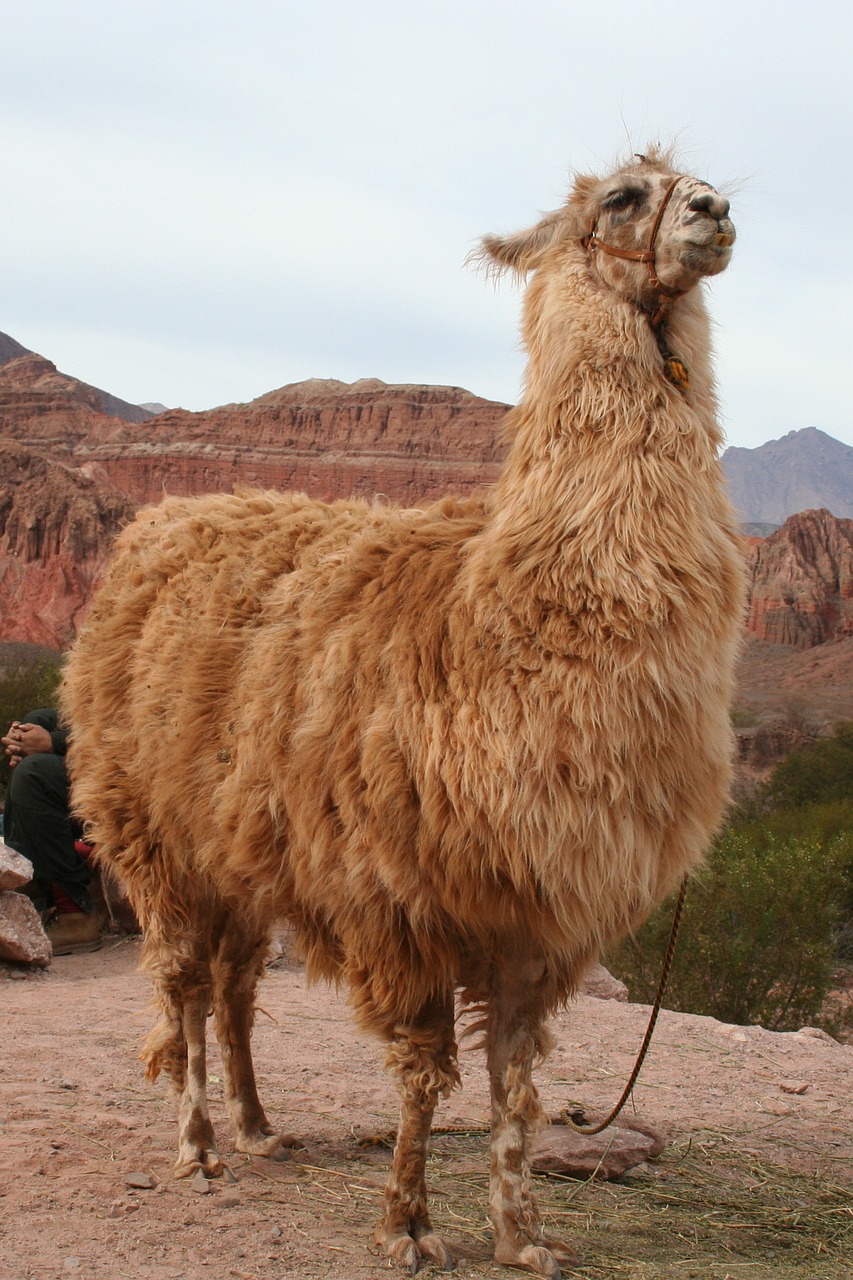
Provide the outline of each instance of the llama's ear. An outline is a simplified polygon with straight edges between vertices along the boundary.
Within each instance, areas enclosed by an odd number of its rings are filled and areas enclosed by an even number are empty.
[[[545,215],[535,226],[511,236],[488,235],[483,237],[478,248],[469,255],[470,260],[485,264],[489,270],[497,273],[509,269],[522,276],[539,265],[545,252],[557,238],[565,219],[565,210],[561,209]]]

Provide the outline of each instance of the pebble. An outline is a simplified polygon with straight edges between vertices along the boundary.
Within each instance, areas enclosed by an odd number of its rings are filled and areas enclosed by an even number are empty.
[[[210,1183],[206,1177],[203,1169],[199,1168],[194,1175],[190,1183],[191,1190],[198,1194],[210,1194]]]
[[[223,1172],[223,1181],[231,1185],[235,1185],[238,1183],[238,1179],[229,1166],[225,1166]]]
[[[809,1084],[805,1082],[787,1081],[782,1081],[779,1085],[782,1092],[794,1095],[802,1095],[806,1093],[809,1088]]]
[[[69,1256],[64,1261],[63,1266],[63,1270],[71,1271],[79,1269],[81,1266],[81,1260],[75,1256]]]
[[[129,1187],[139,1189],[154,1189],[158,1184],[156,1178],[149,1174],[142,1172],[131,1172],[124,1176],[124,1184]]]

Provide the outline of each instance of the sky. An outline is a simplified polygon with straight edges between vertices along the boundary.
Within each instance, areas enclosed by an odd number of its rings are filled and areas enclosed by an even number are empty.
[[[0,0],[0,330],[54,361],[61,370],[135,403],[154,401],[195,410],[248,400],[305,377],[455,385],[491,399],[515,402],[523,378],[519,285],[494,285],[464,263],[479,235],[520,230],[563,201],[575,172],[600,171],[654,141],[675,142],[683,167],[729,193],[738,236],[731,267],[709,285],[724,426],[729,444],[751,447],[811,425],[853,446],[850,375],[853,346],[853,187],[851,183],[853,7],[848,0],[720,0],[708,5],[630,0],[459,0],[452,3],[345,0]]]

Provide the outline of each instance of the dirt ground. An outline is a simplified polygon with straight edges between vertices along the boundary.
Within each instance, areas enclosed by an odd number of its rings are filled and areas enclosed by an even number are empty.
[[[0,966],[0,1280],[227,1280],[286,1280],[297,1277],[373,1280],[389,1276],[389,1264],[374,1253],[371,1239],[390,1153],[357,1139],[387,1133],[396,1124],[396,1096],[382,1069],[382,1048],[355,1032],[343,998],[324,988],[307,989],[299,967],[280,961],[262,986],[254,1044],[262,1095],[271,1117],[306,1143],[284,1165],[233,1154],[222,1099],[218,1052],[212,1048],[209,1065],[213,1120],[236,1180],[211,1183],[205,1195],[171,1176],[176,1110],[166,1082],[146,1083],[136,1053],[152,1018],[147,980],[136,972],[139,942],[123,938],[90,955],[56,958],[48,971],[34,974]],[[753,1170],[742,1194],[766,1190],[769,1169],[796,1181],[796,1213],[784,1223],[805,1261],[783,1275],[832,1277],[850,1274],[831,1241],[853,1207],[853,1046],[837,1044],[820,1032],[779,1034],[665,1011],[635,1095],[635,1113],[671,1138],[658,1170],[647,1165],[632,1185],[599,1191],[590,1184],[536,1180],[556,1207],[570,1201],[586,1264],[570,1275],[774,1279],[784,1272],[773,1260],[775,1247],[744,1253],[744,1228],[728,1211],[716,1222],[719,1250],[703,1256],[698,1232],[670,1228],[680,1188],[701,1168],[706,1188],[722,1180],[737,1161]],[[608,1107],[621,1091],[645,1029],[647,1008],[583,997],[553,1024],[559,1046],[537,1074],[545,1107],[555,1112],[575,1100],[593,1110]],[[477,1134],[446,1142],[429,1164],[435,1220],[459,1259],[457,1276],[496,1279],[520,1275],[490,1262],[485,1191],[486,1139]],[[464,1088],[443,1105],[435,1123],[478,1129],[488,1113],[482,1053],[462,1053]],[[619,1203],[636,1205],[643,1180],[665,1179],[670,1202],[654,1190],[655,1215],[637,1218],[615,1247]],[[828,1239],[801,1239],[811,1187],[831,1186],[833,1202],[822,1210]],[[133,1188],[127,1178],[146,1174],[155,1185]]]

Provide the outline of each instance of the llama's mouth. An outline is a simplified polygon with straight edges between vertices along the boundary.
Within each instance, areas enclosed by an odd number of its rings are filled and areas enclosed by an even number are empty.
[[[736,232],[732,222],[728,218],[718,221],[708,222],[701,225],[701,231],[698,227],[693,229],[693,235],[685,242],[693,248],[725,253],[730,251],[735,242]]]
[[[716,275],[728,265],[732,255],[733,236],[728,243],[718,243],[714,240],[708,241],[691,240],[684,242],[681,258],[681,267],[691,273],[702,275]]]

